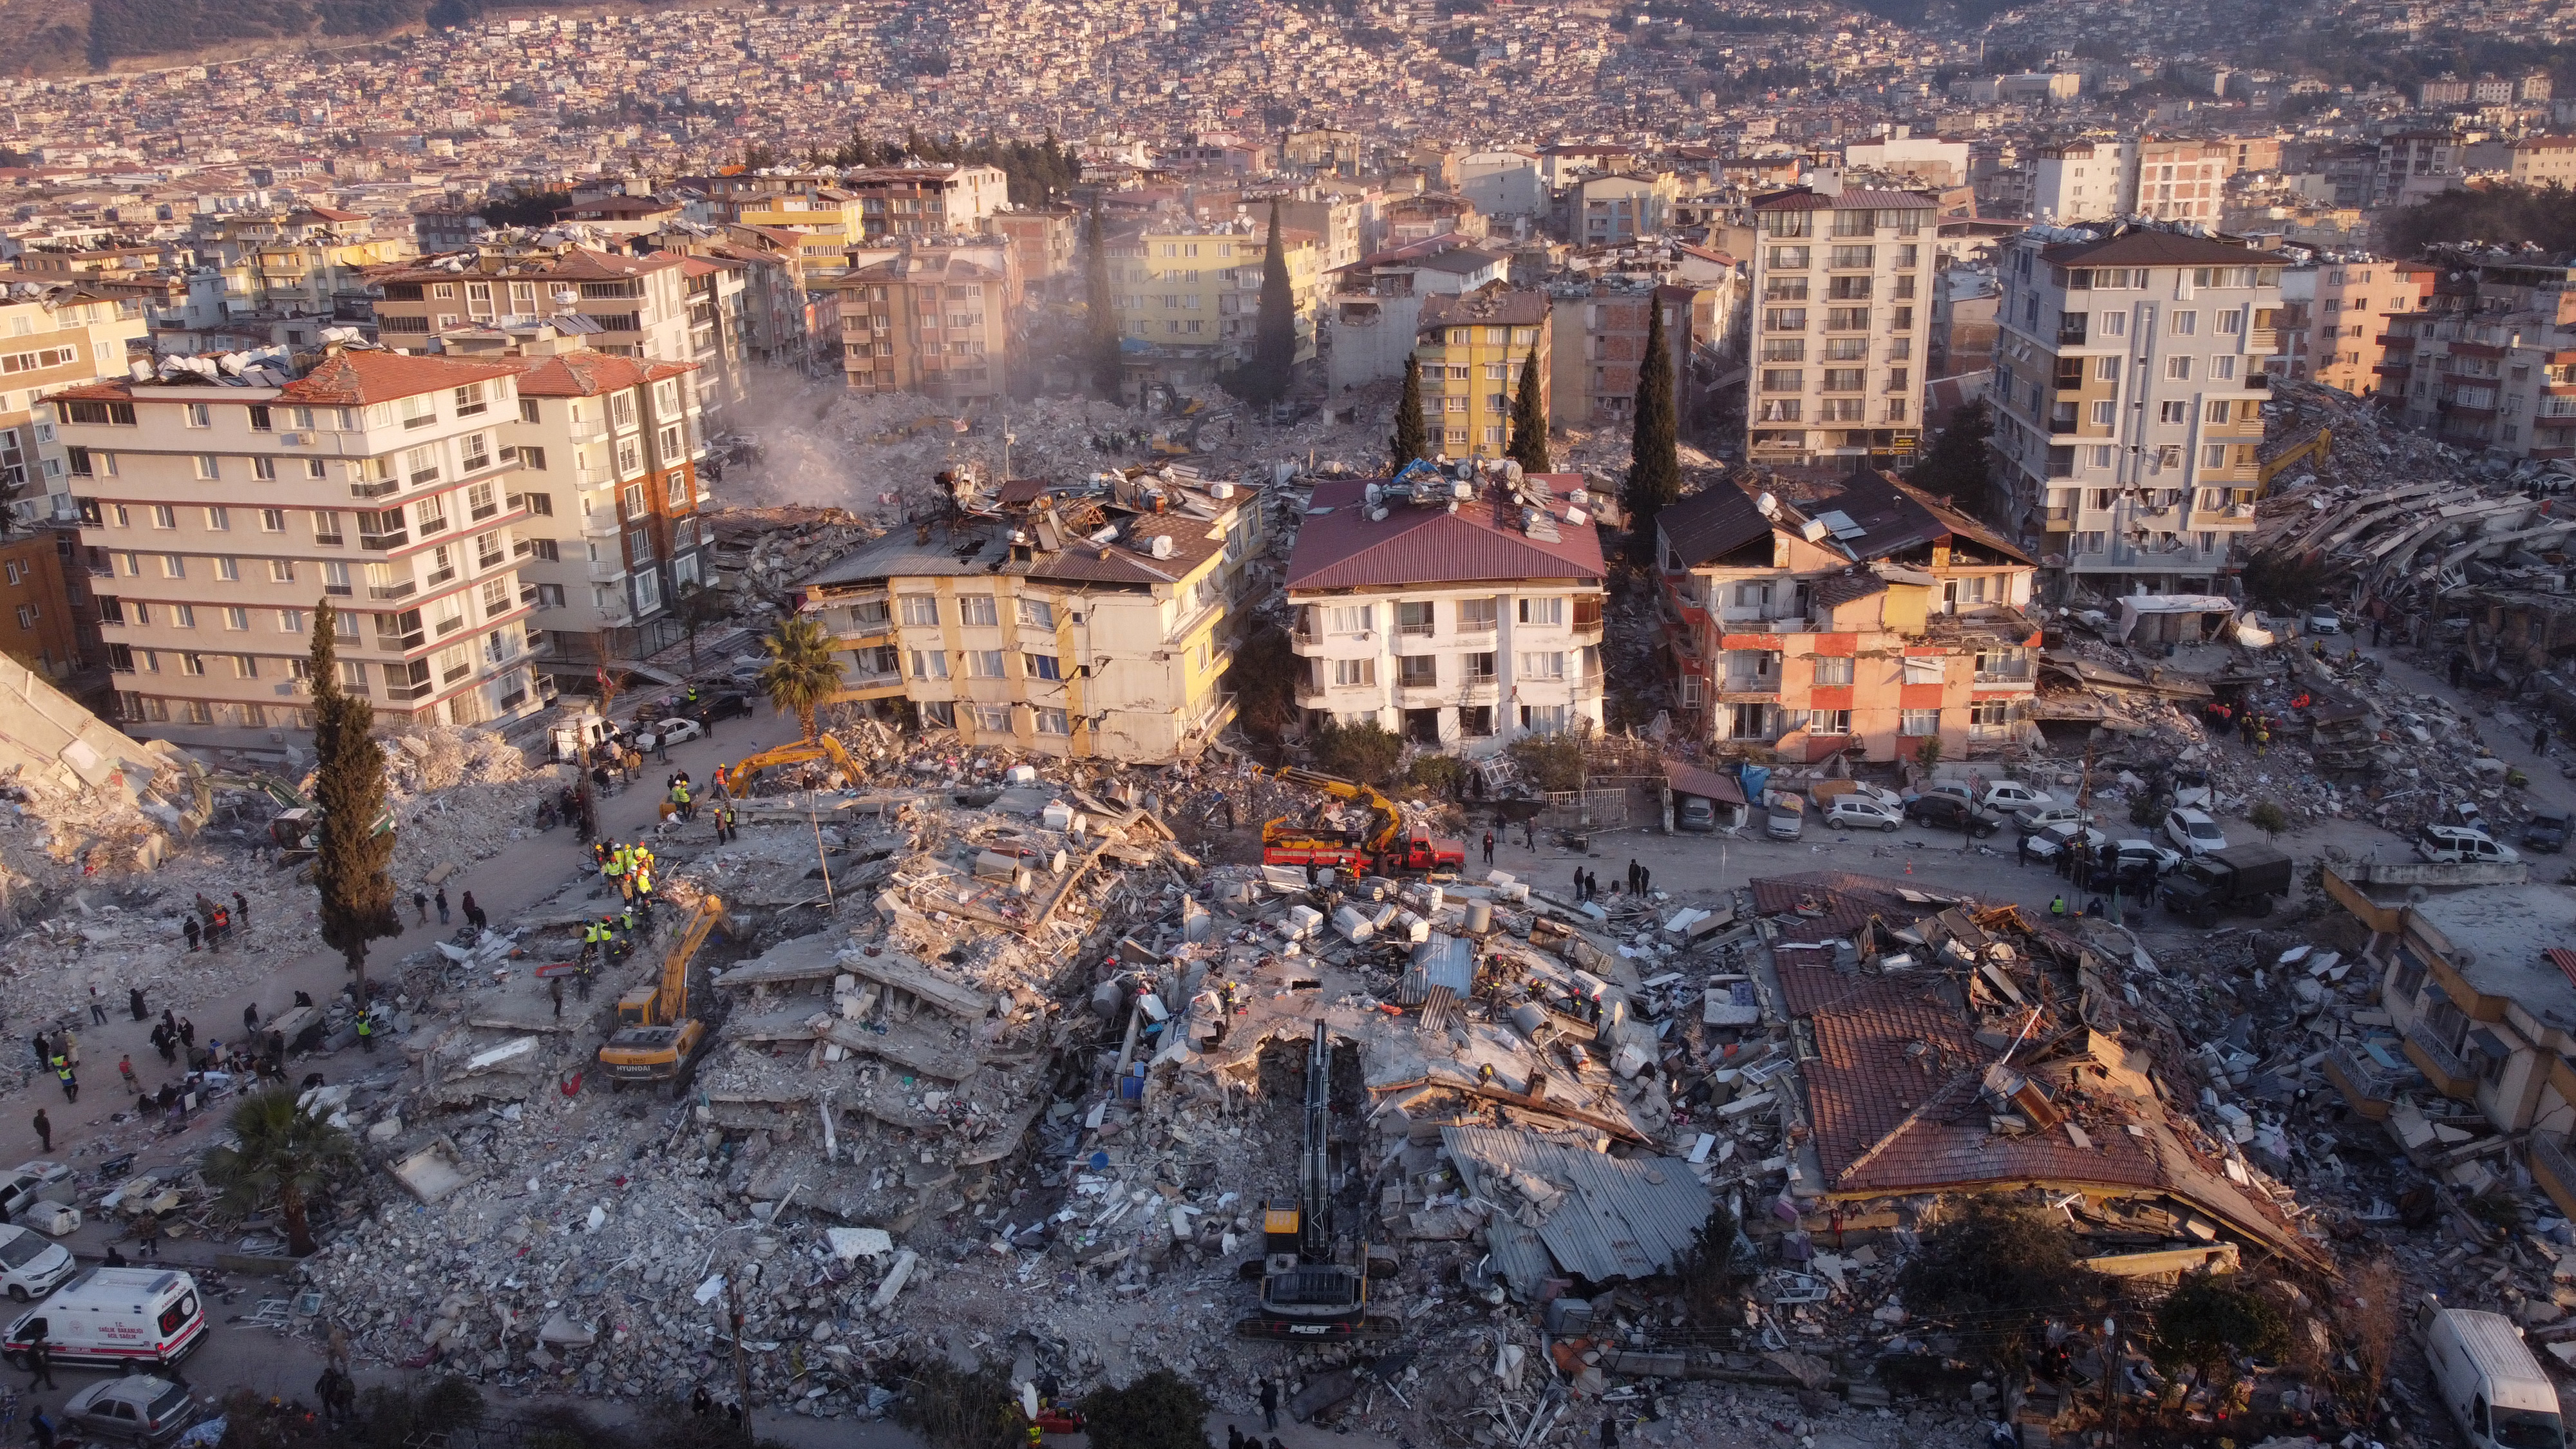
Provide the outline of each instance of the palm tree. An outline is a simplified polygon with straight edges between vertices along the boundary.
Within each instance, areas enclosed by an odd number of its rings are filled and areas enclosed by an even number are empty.
[[[783,620],[763,642],[770,661],[761,671],[758,681],[778,712],[798,715],[807,740],[818,736],[817,713],[820,706],[843,687],[840,670],[832,654],[830,638],[817,621],[792,616]]]
[[[229,1207],[246,1215],[274,1201],[285,1225],[291,1255],[304,1258],[316,1249],[307,1218],[307,1202],[337,1175],[356,1166],[356,1144],[348,1133],[298,1106],[296,1092],[279,1087],[243,1098],[232,1112],[228,1125],[239,1145],[212,1151],[204,1163],[205,1176],[220,1188]]]

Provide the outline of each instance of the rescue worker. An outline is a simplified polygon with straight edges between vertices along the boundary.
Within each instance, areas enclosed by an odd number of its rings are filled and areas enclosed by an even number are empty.
[[[51,1060],[49,1064],[57,1076],[68,1102],[76,1103],[79,1087],[73,1067],[68,1057],[58,1052]]]
[[[2050,916],[2057,918],[2063,918],[2066,914],[2066,899],[2062,893],[2053,897],[2050,907]]]
[[[365,1051],[371,1054],[375,1051],[374,1028],[372,1018],[372,1006],[360,1010],[356,1023],[356,1030],[359,1043]]]
[[[584,926],[582,950],[580,960],[586,965],[596,955],[602,953],[604,948],[603,931],[601,925],[596,922],[587,922]]]

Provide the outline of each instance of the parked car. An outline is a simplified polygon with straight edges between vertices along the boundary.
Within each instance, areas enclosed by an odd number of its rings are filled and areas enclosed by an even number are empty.
[[[704,735],[704,727],[698,722],[687,718],[673,717],[660,720],[640,728],[634,737],[637,748],[646,751],[654,750],[658,744],[677,745]]]
[[[2319,605],[2310,609],[2301,620],[2302,628],[2310,634],[2332,635],[2341,633],[2339,614],[2331,607]]]
[[[30,1229],[18,1226],[0,1226],[0,1286],[12,1299],[22,1302],[45,1296],[73,1271],[75,1264],[69,1249]]]
[[[1901,809],[1892,809],[1874,797],[1849,794],[1834,798],[1824,812],[1824,822],[1832,829],[1874,829],[1893,832],[1902,825],[1904,817]]]
[[[2208,773],[2199,769],[2178,769],[2173,772],[2170,779],[2171,803],[2176,807],[2187,807],[2207,810],[2214,807],[2216,799],[2214,786]]]
[[[139,1375],[101,1380],[77,1392],[61,1411],[65,1427],[85,1436],[150,1449],[173,1443],[205,1416],[187,1388],[157,1376]]]
[[[2004,827],[2007,818],[1990,812],[1975,809],[1960,795],[1943,792],[1919,795],[1908,802],[1905,812],[1906,817],[1929,828],[1966,832],[1978,838],[1991,837]]]
[[[1914,800],[1935,797],[1945,797],[1955,799],[1964,805],[1975,805],[1975,798],[1965,782],[1957,780],[1940,780],[1933,782],[1914,794],[1905,798],[1909,804]]]
[[[744,692],[737,690],[702,691],[698,703],[692,707],[683,702],[679,714],[703,724],[710,721],[749,716],[754,712],[752,703]]]
[[[2055,804],[2054,799],[2048,792],[2015,781],[2005,780],[1990,785],[1978,802],[1981,808],[2010,815],[2025,808]]]
[[[2098,817],[2069,804],[2030,805],[2015,813],[2015,822],[2024,834],[2034,834],[2051,826],[2061,824],[2095,824]]]
[[[2519,861],[2519,855],[2513,850],[2496,842],[2480,830],[2464,826],[2426,825],[2415,841],[2415,850],[2424,860],[2434,863],[2513,863]]]
[[[2023,852],[2036,860],[2051,861],[2074,848],[2079,840],[2086,844],[2097,856],[2108,847],[2109,839],[2103,832],[2074,821],[2063,821],[2048,824],[2026,834],[2021,845]]]
[[[1774,792],[1767,813],[1766,834],[1773,839],[1794,840],[1802,837],[1806,803],[1803,797],[1784,791]]]
[[[2176,808],[2167,813],[2163,829],[2185,856],[2202,856],[2226,849],[2228,843],[2223,831],[2207,812],[2194,808]]]
[[[2521,843],[2524,848],[2543,853],[2560,853],[2567,843],[2571,828],[2571,813],[2558,806],[2540,804],[2533,807],[2533,815],[2526,825]]]
[[[2112,848],[2117,868],[2126,871],[2134,869],[2147,871],[2149,882],[2170,872],[2180,865],[2184,858],[2181,853],[2144,838],[2131,838],[2115,841]]]
[[[1901,815],[1905,798],[1886,787],[1861,781],[1841,780],[1823,780],[1815,783],[1808,792],[1820,807],[1829,806],[1832,801],[1854,795],[1881,803],[1890,811]]]
[[[21,1218],[38,1202],[47,1183],[44,1175],[21,1168],[0,1175],[0,1222],[14,1222]]]
[[[1714,803],[1706,797],[1691,795],[1677,796],[1675,807],[1675,828],[1680,831],[1699,833],[1710,833],[1716,830],[1716,811]]]

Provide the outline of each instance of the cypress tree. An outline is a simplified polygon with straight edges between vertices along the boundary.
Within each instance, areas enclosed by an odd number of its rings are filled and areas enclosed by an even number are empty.
[[[1536,349],[1534,345],[1521,371],[1511,416],[1511,439],[1506,455],[1519,462],[1527,473],[1551,472],[1546,420],[1536,365]]]
[[[389,868],[395,844],[393,833],[375,834],[371,826],[385,810],[384,755],[371,736],[372,708],[365,698],[348,694],[340,687],[335,648],[335,612],[327,595],[315,608],[309,664],[317,764],[314,797],[323,814],[314,872],[323,940],[342,954],[355,979],[355,994],[362,1008],[369,998],[364,968],[369,941],[399,935],[401,927]]]
[[[1267,405],[1283,398],[1289,390],[1296,349],[1294,297],[1286,259],[1279,198],[1272,197],[1254,346],[1250,364],[1242,371],[1243,383],[1237,391],[1250,402]]]
[[[1673,367],[1664,329],[1660,300],[1650,299],[1650,322],[1634,408],[1631,467],[1628,479],[1626,505],[1629,515],[1629,543],[1632,557],[1652,559],[1656,514],[1680,496]]]
[[[1118,326],[1114,311],[1114,300],[1099,205],[1096,200],[1090,209],[1086,231],[1086,285],[1090,344],[1094,389],[1112,402],[1118,399],[1122,372]]]
[[[1417,356],[1408,355],[1403,376],[1402,390],[1395,422],[1395,430],[1390,442],[1390,475],[1401,470],[1410,462],[1429,457],[1431,452],[1422,406],[1421,368]]]

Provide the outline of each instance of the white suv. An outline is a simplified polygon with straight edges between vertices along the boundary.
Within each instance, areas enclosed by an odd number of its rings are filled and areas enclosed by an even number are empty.
[[[2416,850],[2426,861],[2436,863],[2516,863],[2520,856],[2511,848],[2495,842],[2482,831],[2462,826],[2427,825],[2415,841]]]
[[[2228,849],[2228,843],[2223,832],[2213,818],[2205,811],[2188,808],[2175,808],[2166,815],[2164,831],[2186,857],[2197,857]]]
[[[0,1286],[12,1299],[22,1302],[43,1298],[74,1270],[75,1264],[70,1250],[25,1227],[0,1225]]]

